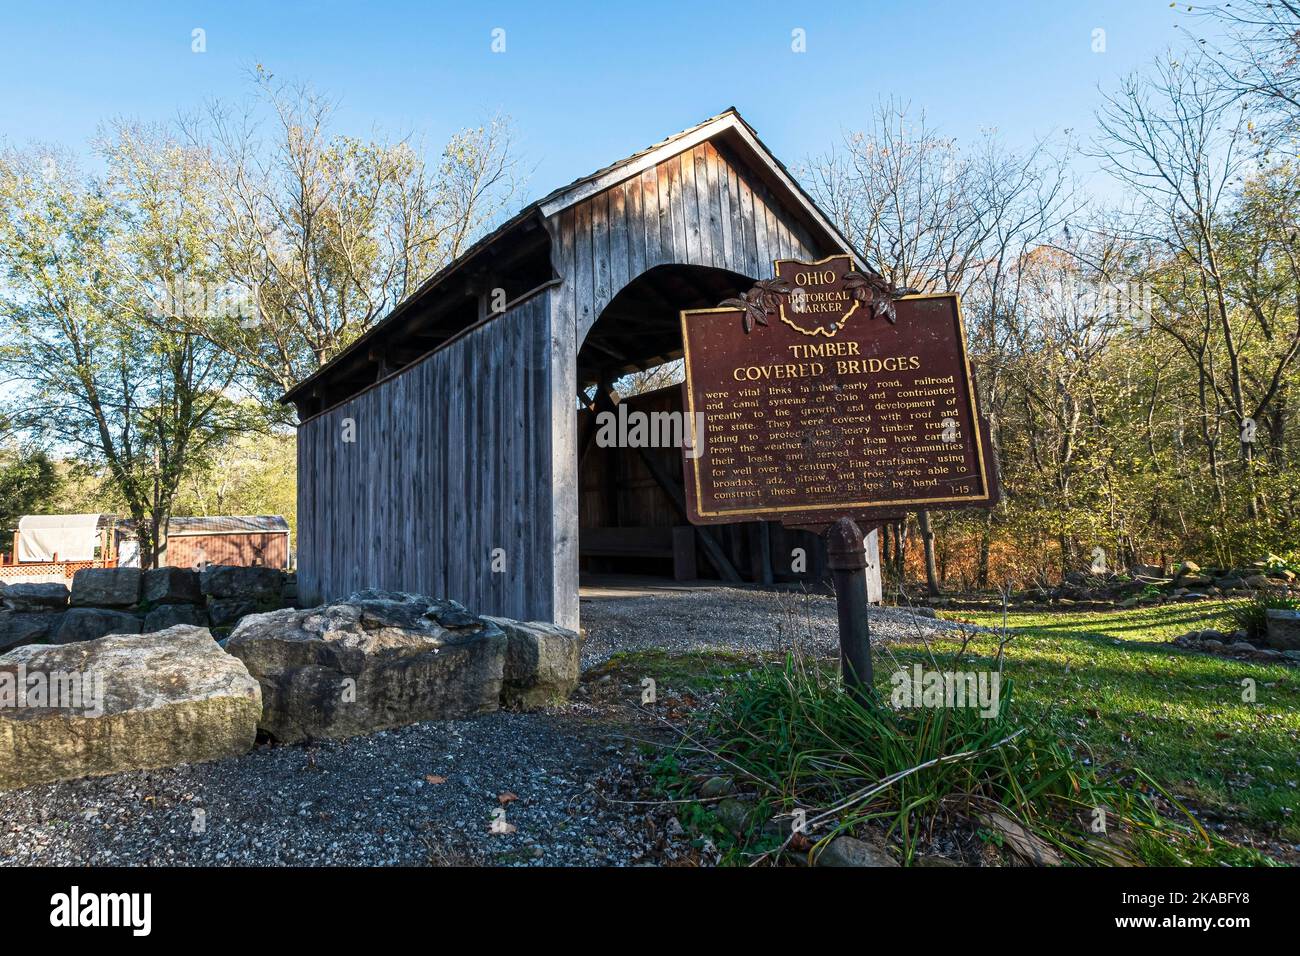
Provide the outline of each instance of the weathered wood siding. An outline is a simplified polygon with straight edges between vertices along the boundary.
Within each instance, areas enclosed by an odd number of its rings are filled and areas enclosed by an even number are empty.
[[[711,142],[705,142],[605,191],[572,206],[552,217],[553,258],[557,274],[566,282],[555,299],[556,308],[573,319],[579,346],[603,309],[623,287],[644,272],[658,265],[681,264],[721,268],[757,279],[770,277],[777,258],[819,258],[838,251],[817,243],[795,217],[751,172],[729,161]]]
[[[554,267],[563,284],[551,292],[551,326],[553,373],[551,384],[551,484],[555,491],[552,550],[554,555],[554,603],[558,622],[575,627],[578,615],[578,500],[575,399],[577,391],[576,361],[578,349],[604,308],[626,284],[657,265],[680,264],[721,268],[757,279],[771,276],[775,258],[818,259],[839,250],[817,242],[792,212],[748,170],[732,162],[707,141],[554,215],[549,221]]]
[[[339,598],[364,587],[405,590],[458,599],[473,611],[525,619],[554,620],[551,494],[549,294],[544,290],[383,382],[300,426],[298,436],[299,592],[310,603]],[[497,547],[504,550],[505,572],[492,572],[492,554]],[[354,423],[355,443],[342,441],[347,419]]]

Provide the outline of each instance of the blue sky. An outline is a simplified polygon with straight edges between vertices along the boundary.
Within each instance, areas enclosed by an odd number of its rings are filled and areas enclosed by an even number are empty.
[[[1205,26],[1162,0],[1017,0],[860,0],[850,3],[783,4],[662,0],[646,3],[242,2],[2,2],[0,32],[0,138],[15,146],[36,140],[83,148],[102,120],[117,115],[161,121],[214,97],[234,99],[246,92],[245,70],[260,62],[281,77],[303,78],[341,99],[340,126],[349,133],[416,130],[432,145],[499,110],[512,116],[530,169],[529,199],[734,104],[778,156],[793,166],[865,123],[876,100],[895,95],[923,108],[942,131],[966,141],[992,126],[1014,145],[1070,129],[1087,138],[1102,87],[1186,38],[1173,25]],[[206,30],[207,53],[191,52],[191,30]],[[493,29],[505,29],[506,52],[491,52]],[[805,30],[807,52],[791,52],[794,29]],[[1105,30],[1105,53],[1092,52],[1095,29]],[[1089,176],[1093,164],[1081,159],[1080,172]]]

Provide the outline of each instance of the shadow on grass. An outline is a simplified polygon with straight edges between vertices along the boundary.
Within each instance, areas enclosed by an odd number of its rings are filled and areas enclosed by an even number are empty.
[[[1208,627],[1215,623],[1231,623],[1224,613],[1212,613],[1192,616],[1168,617],[1150,621],[1135,621],[1123,624],[1109,624],[1098,621],[1072,621],[1048,624],[1014,625],[1009,626],[1009,630],[1016,632],[1034,632],[1085,631],[1103,636],[1110,634],[1138,631],[1162,630],[1173,625],[1188,624],[1201,624]]]

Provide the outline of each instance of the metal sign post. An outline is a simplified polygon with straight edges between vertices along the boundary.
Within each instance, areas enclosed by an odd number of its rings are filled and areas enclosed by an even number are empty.
[[[826,531],[827,563],[832,573],[837,605],[842,674],[846,690],[855,701],[866,706],[872,695],[873,681],[866,581],[866,554],[863,535],[853,519],[841,517]]]

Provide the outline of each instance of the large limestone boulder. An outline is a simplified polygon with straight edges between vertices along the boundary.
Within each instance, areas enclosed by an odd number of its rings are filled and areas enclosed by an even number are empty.
[[[225,642],[226,651],[240,658],[262,685],[263,715],[259,726],[281,742],[327,737],[344,737],[426,720],[461,718],[498,709],[508,639],[497,625],[471,614],[459,603],[404,593],[367,590],[352,595],[345,601],[307,610],[287,609],[245,617]]]
[[[143,573],[143,599],[153,605],[172,605],[188,603],[198,604],[204,602],[198,573],[187,568],[163,567],[149,570]]]
[[[120,568],[86,568],[75,572],[71,593],[71,605],[75,607],[126,607],[135,605],[140,601],[141,581],[141,572],[139,568],[124,567]]]
[[[0,653],[25,644],[50,642],[57,631],[64,617],[63,613],[51,611],[32,612],[0,611]]]
[[[208,614],[203,608],[190,604],[165,604],[154,608],[146,614],[142,630],[147,633],[161,631],[179,625],[187,625],[201,627],[207,627],[209,623]]]
[[[206,568],[200,573],[201,589],[203,594],[215,599],[240,599],[252,601],[270,601],[279,602],[284,583],[282,571],[274,568],[214,565]]]
[[[261,704],[259,686],[240,661],[223,652],[205,629],[181,626],[150,635],[111,635],[92,641],[63,646],[26,645],[0,657],[0,790],[59,780],[213,760],[243,754],[253,746]]]
[[[569,697],[579,682],[581,639],[576,632],[545,622],[520,622],[505,618],[485,617],[503,630],[508,640],[503,677],[502,704],[529,709],[536,708]]]
[[[75,607],[63,614],[58,628],[50,638],[53,643],[66,644],[97,639],[110,634],[138,634],[141,630],[141,618],[129,612],[98,608],[81,608]]]
[[[0,593],[0,605],[9,610],[22,612],[60,610],[68,607],[69,591],[65,584],[54,582],[48,583],[21,583],[4,586]]]

